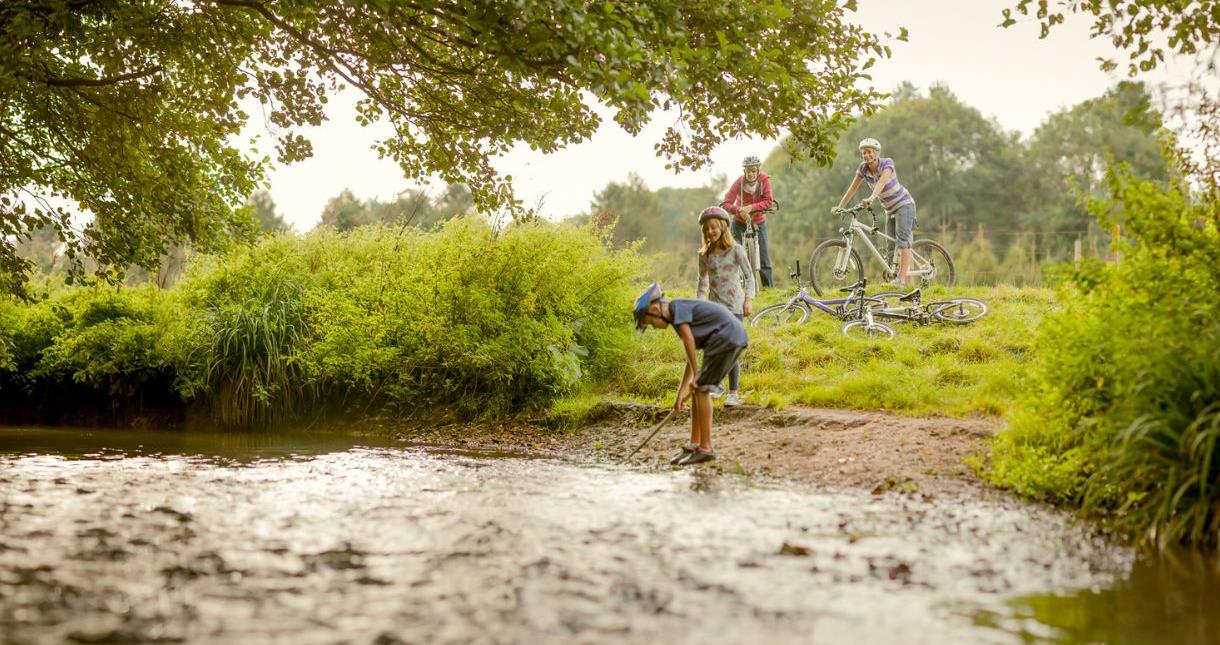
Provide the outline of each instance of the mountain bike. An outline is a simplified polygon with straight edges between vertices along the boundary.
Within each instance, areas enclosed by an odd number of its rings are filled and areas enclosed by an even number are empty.
[[[853,208],[835,209],[835,213],[849,221],[838,230],[841,238],[824,241],[815,248],[810,259],[810,284],[819,296],[837,286],[857,283],[865,277],[863,263],[854,246],[857,237],[883,267],[883,279],[891,280],[897,276],[898,266],[897,240],[884,232],[878,226],[877,217],[868,204],[863,201]],[[935,240],[921,239],[912,243],[912,266],[906,275],[919,278],[921,286],[939,285],[952,286],[955,281],[955,266],[947,250]],[[886,240],[894,251],[888,259],[873,243],[871,236]],[[857,215],[866,209],[871,217],[871,226],[857,220]]]
[[[907,294],[900,291],[880,292],[873,294],[868,298],[883,301],[883,305],[870,304],[873,317],[895,322],[910,322],[916,324],[929,324],[933,322],[944,322],[956,324],[966,324],[980,319],[987,315],[989,310],[986,303],[978,299],[961,297],[921,304],[922,290],[917,288]]]
[[[798,260],[795,272],[789,274],[796,284],[797,291],[793,297],[786,301],[765,307],[754,314],[750,319],[751,327],[773,327],[788,324],[804,324],[815,309],[844,321],[841,330],[845,335],[864,337],[893,337],[896,331],[890,326],[875,320],[872,314],[873,308],[885,307],[885,301],[864,295],[866,279],[839,290],[850,295],[844,298],[821,300],[811,297],[801,282]]]

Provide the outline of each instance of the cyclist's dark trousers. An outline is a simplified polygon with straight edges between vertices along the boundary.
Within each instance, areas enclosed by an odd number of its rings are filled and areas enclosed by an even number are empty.
[[[774,286],[772,275],[772,267],[768,250],[768,239],[766,227],[766,222],[757,223],[759,250],[759,265],[758,270],[761,286],[769,287]],[[736,241],[744,244],[744,236],[747,225],[734,219],[731,223],[730,231]]]

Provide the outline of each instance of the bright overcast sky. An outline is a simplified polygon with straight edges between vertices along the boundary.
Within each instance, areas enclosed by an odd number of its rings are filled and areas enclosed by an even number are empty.
[[[857,19],[872,31],[896,33],[900,25],[910,29],[909,43],[894,43],[892,58],[873,67],[874,86],[887,92],[905,80],[923,89],[934,83],[945,83],[963,102],[994,118],[1004,129],[1030,135],[1049,113],[1101,94],[1123,77],[1099,71],[1096,58],[1116,55],[1106,42],[1088,39],[1088,21],[1077,17],[1052,32],[1047,40],[1038,40],[1038,24],[1028,21],[1007,29],[998,28],[1002,9],[1016,0],[861,0]],[[728,140],[715,150],[713,167],[675,175],[652,151],[667,123],[662,117],[633,139],[608,119],[591,140],[545,156],[523,145],[495,163],[503,173],[513,175],[516,194],[528,206],[540,205],[544,215],[554,218],[586,211],[594,193],[611,181],[623,181],[631,171],[640,174],[650,187],[704,185],[718,175],[736,176],[741,158],[750,153],[765,157],[776,142],[760,140]],[[360,127],[353,119],[354,94],[332,100],[328,123],[303,131],[313,142],[315,155],[311,159],[288,166],[278,166],[270,173],[271,193],[282,215],[300,232],[315,226],[326,201],[348,187],[359,197],[387,199],[410,186],[394,162],[379,160],[369,147],[382,129]],[[1149,80],[1165,80],[1164,74]]]

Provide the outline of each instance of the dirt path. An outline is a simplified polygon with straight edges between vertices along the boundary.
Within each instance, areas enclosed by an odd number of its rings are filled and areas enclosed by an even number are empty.
[[[976,477],[965,460],[983,450],[985,440],[999,431],[998,421],[979,419],[919,418],[865,411],[793,407],[780,411],[754,406],[731,409],[716,408],[713,436],[718,460],[702,467],[724,472],[794,479],[837,488],[864,489],[879,493],[889,491],[927,495],[987,497],[997,494]],[[657,406],[611,402],[594,409],[589,425],[564,434],[516,428],[490,433],[431,431],[423,440],[478,449],[528,450],[553,456],[600,462],[622,462],[668,410]],[[645,466],[669,469],[668,461],[689,438],[689,414],[676,415],[631,462]]]

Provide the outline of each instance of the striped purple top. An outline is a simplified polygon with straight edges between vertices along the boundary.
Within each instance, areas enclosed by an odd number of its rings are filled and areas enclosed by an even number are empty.
[[[857,173],[868,185],[871,190],[885,169],[889,168],[891,172],[891,177],[879,194],[881,204],[887,213],[893,213],[901,206],[908,203],[914,204],[914,200],[910,193],[899,183],[895,166],[891,158],[879,158],[876,174],[871,173],[867,163],[860,163]]]

